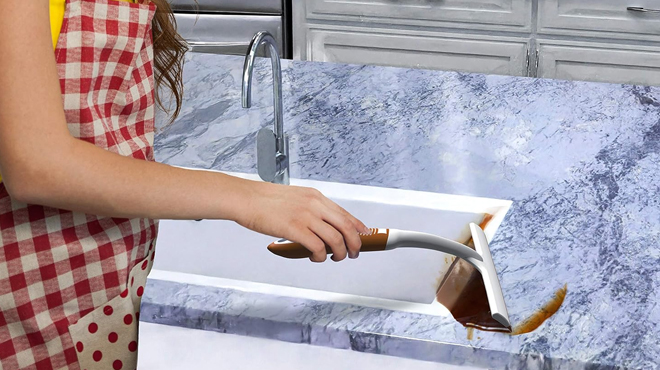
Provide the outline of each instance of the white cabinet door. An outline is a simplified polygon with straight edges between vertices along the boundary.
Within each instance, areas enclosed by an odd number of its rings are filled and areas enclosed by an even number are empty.
[[[531,30],[531,0],[380,0],[295,0],[294,12],[296,7],[304,7],[304,18],[308,20],[331,20],[393,24],[426,26],[430,27],[445,26],[478,29],[518,31],[522,32]]]
[[[482,36],[477,41],[458,34],[422,33],[418,31],[414,34],[395,33],[391,30],[363,29],[342,27],[338,29],[328,29],[328,25],[321,28],[314,28],[310,25],[306,32],[304,44],[297,43],[294,47],[294,59],[355,64],[367,64],[414,68],[434,69],[522,76],[527,74],[527,65],[526,61],[527,39],[495,39],[487,40]]]
[[[648,47],[590,43],[566,42],[539,40],[539,52],[538,77],[575,80],[647,85],[660,85],[660,48],[652,48]]]
[[[266,30],[271,33],[277,42],[279,54],[283,55],[283,48],[282,21],[280,16],[229,14],[209,14],[175,13],[174,16],[177,23],[177,31],[188,43],[192,51],[219,54],[244,55],[248,52],[250,41],[255,33]],[[222,35],[222,41],[218,41],[218,34]]]
[[[584,36],[649,40],[660,41],[660,12],[643,12],[626,10],[629,6],[641,7],[647,9],[660,9],[660,1],[656,0],[539,0],[538,23],[538,33],[561,34],[571,36]]]

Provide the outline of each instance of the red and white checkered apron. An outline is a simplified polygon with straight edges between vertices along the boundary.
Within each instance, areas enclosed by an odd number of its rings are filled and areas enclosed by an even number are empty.
[[[135,369],[137,365],[137,329],[140,301],[153,260],[157,221],[143,218],[133,219],[102,217],[36,205],[20,203],[10,198],[2,182],[0,192],[0,369]],[[64,21],[55,52],[68,127],[73,136],[115,153],[153,162],[154,97],[153,54],[151,21],[157,6],[145,0],[135,4],[110,0],[67,0]]]

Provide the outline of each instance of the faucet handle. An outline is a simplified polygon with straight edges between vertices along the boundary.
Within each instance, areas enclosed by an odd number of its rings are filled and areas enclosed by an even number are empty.
[[[276,138],[272,130],[268,128],[261,128],[257,134],[257,165],[258,173],[262,180],[268,182],[272,182],[277,175]]]

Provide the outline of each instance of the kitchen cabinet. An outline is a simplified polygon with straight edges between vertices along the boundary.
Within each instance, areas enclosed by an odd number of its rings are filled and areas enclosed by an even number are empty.
[[[313,27],[306,32],[305,50],[301,53],[302,59],[330,62],[336,62],[422,68],[523,76],[527,74],[527,40],[523,39],[494,40],[478,39],[471,39],[459,34],[429,33],[381,32],[377,29],[363,30],[359,28],[351,28]]]
[[[558,43],[551,41],[539,40],[539,48],[538,77],[606,82],[660,85],[660,48],[642,48],[638,46],[634,48],[624,45],[619,45],[588,43],[568,42]]]
[[[298,0],[293,8],[293,59],[435,69],[606,82],[653,85],[660,84],[658,76],[660,41],[660,0],[636,0],[630,3],[617,0],[410,0]],[[637,7],[637,12],[627,7]]]
[[[282,47],[284,39],[281,16],[232,14],[213,14],[175,13],[174,16],[177,23],[177,31],[186,41],[192,51],[197,52],[238,55],[245,55],[248,51],[250,41],[255,33],[263,30],[270,32],[278,43],[278,51],[282,56],[284,52]],[[222,35],[221,39],[217,35]]]
[[[447,0],[441,1],[421,0],[401,0],[397,1],[387,0],[303,0],[295,7],[303,7],[304,19],[309,19],[333,21],[355,21],[359,22],[432,27],[447,26],[454,27],[463,25],[478,29],[491,29],[515,31],[531,31],[531,2],[527,0]]]
[[[540,33],[574,36],[598,37],[616,39],[627,39],[660,41],[660,12],[638,11],[628,10],[627,7],[633,6],[647,10],[660,9],[660,0],[596,0],[539,0],[538,23]]]

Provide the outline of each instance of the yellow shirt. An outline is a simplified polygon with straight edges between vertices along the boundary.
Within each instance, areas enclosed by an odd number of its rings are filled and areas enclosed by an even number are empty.
[[[50,4],[50,21],[51,31],[54,49],[56,46],[57,42],[63,21],[65,9],[65,0],[49,0]]]
[[[52,36],[53,46],[55,50],[57,42],[63,22],[65,10],[65,0],[49,0],[50,4],[50,23]],[[133,0],[121,0],[119,1],[133,2]],[[2,178],[0,174],[0,182],[2,182]]]
[[[55,49],[57,42],[63,21],[65,10],[65,0],[49,0],[50,4],[50,21],[53,43]],[[121,0],[119,1],[135,2],[131,0]]]

